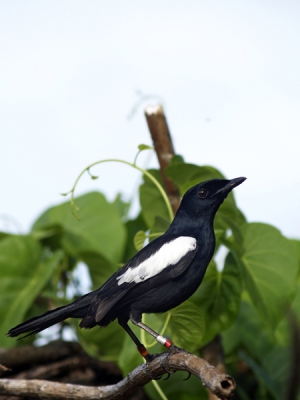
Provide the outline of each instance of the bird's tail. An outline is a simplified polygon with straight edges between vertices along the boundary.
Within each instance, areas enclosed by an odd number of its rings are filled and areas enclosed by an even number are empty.
[[[92,300],[95,294],[92,292],[81,297],[70,304],[65,306],[60,307],[49,311],[39,316],[30,319],[24,322],[9,330],[7,334],[8,336],[13,337],[19,336],[21,334],[28,333],[24,337],[40,332],[49,327],[63,321],[68,318],[83,318],[86,314],[88,310]]]

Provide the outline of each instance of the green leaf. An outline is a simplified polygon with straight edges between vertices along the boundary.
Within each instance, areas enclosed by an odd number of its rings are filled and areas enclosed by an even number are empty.
[[[298,324],[300,324],[300,282],[297,283],[297,288],[295,297],[291,305],[291,311],[287,311],[285,318],[283,318],[282,322],[281,320],[275,332],[277,343],[282,346],[282,347],[287,346],[290,344],[291,336],[292,325],[291,324],[291,318],[296,317],[298,321]]]
[[[300,284],[300,240],[292,239],[290,239],[290,241],[294,249],[298,262],[298,281]]]
[[[154,225],[156,216],[159,216],[165,220],[169,220],[169,215],[167,207],[161,194],[153,182],[148,178],[144,175],[144,183],[140,187],[140,202],[142,210],[141,211],[144,220],[148,228],[150,228]],[[162,182],[160,172],[156,170],[148,170],[161,184]]]
[[[92,282],[92,289],[94,290],[98,288],[104,284],[111,276],[117,270],[117,266],[98,253],[89,251],[90,252],[81,252],[80,256],[82,261],[87,265],[90,275]]]
[[[160,236],[169,228],[170,224],[169,220],[167,220],[159,216],[158,216],[156,217],[155,218],[154,223],[150,231],[151,237],[150,236],[150,241]]]
[[[222,333],[223,343],[226,355],[235,352],[240,348],[247,349],[247,353],[254,358],[260,360],[277,345],[272,329],[265,324],[260,317],[257,310],[254,307],[248,300],[242,300],[238,317],[232,326]]]
[[[225,179],[221,172],[214,168],[209,166],[200,166],[192,164],[184,163],[173,163],[167,167],[165,171],[167,176],[178,186],[180,190],[182,195],[190,188],[195,185],[201,182],[212,179],[218,178]]]
[[[184,163],[184,159],[182,155],[177,154],[172,157],[169,165],[179,164],[183,164]]]
[[[80,258],[81,252],[92,252],[100,254],[112,263],[118,263],[122,258],[126,237],[126,231],[117,208],[114,204],[108,203],[104,196],[97,192],[92,192],[76,198],[76,203],[80,209],[80,220],[77,220],[72,213],[70,202],[66,202],[50,208],[38,218],[33,227],[33,231],[37,231],[44,230],[52,226],[56,226],[61,227],[60,242],[61,246],[70,254],[76,257]]]
[[[244,353],[240,353],[240,354],[242,358],[254,372],[257,377],[260,381],[266,385],[266,386],[270,391],[276,400],[280,400],[282,398],[280,394],[280,388],[277,381],[272,377],[257,363],[250,357]],[[278,368],[278,365],[276,365],[276,368]]]
[[[272,383],[277,383],[274,385],[269,385],[270,380],[266,382],[266,383],[274,395],[274,389],[276,389],[276,393],[279,399],[283,399],[287,388],[287,385],[291,370],[292,361],[291,358],[292,350],[290,346],[282,347],[278,346],[268,353],[267,352],[263,358],[262,356],[262,367],[266,372]]]
[[[134,245],[136,250],[138,251],[142,249],[145,241],[147,237],[146,233],[143,231],[138,231],[134,237]]]
[[[10,234],[5,232],[1,232],[0,230],[0,242],[3,238],[4,239],[13,235]]]
[[[0,307],[0,317],[1,321],[0,330],[0,345],[4,347],[10,347],[16,345],[13,339],[4,336],[7,331],[24,320],[25,315],[37,296],[50,279],[53,273],[58,266],[62,256],[61,250],[56,252],[50,257],[40,262],[42,251],[40,244],[30,236],[12,236],[4,239],[0,243],[0,276],[1,274],[0,287],[1,298]]]
[[[145,144],[140,144],[139,146],[138,144],[138,148],[140,151],[149,150],[153,150],[153,147],[150,146]]]
[[[174,309],[169,311],[171,317],[167,329],[167,333],[171,336],[172,340],[176,346],[185,348],[189,351],[193,351],[200,346],[205,330],[205,320],[204,315],[201,309],[191,301],[186,301]]]
[[[231,192],[219,209],[215,217],[214,224],[215,230],[226,230],[230,229],[232,233],[234,240],[231,242],[239,254],[241,254],[243,249],[243,235],[241,230],[243,225],[246,223],[246,219],[240,210],[236,206],[233,195]]]
[[[253,303],[262,317],[274,328],[275,328],[283,316],[285,308],[292,300],[296,291],[296,279],[298,271],[298,261],[292,246],[289,240],[282,236],[278,230],[272,226],[260,223],[251,223],[243,226],[244,244],[244,253],[242,257],[241,269],[246,288]]]
[[[121,218],[126,218],[128,215],[129,208],[130,206],[130,202],[126,202],[122,199],[122,195],[119,193],[118,193],[115,198],[113,202],[113,203],[119,212]]]
[[[225,264],[223,269],[221,272],[217,270],[215,262],[211,262],[208,268],[202,283],[191,299],[200,307],[205,314],[206,326],[205,336],[203,339],[203,343],[207,343],[219,333],[228,328],[235,320],[239,311],[241,299],[241,282],[239,270],[231,254],[229,253],[226,258]]]
[[[127,235],[126,250],[125,248],[123,263],[124,263],[130,260],[136,253],[136,248],[134,244],[134,238],[137,232],[143,230],[141,231],[146,231],[147,227],[140,213],[136,218],[132,220],[128,220],[125,224],[125,226],[127,231]]]

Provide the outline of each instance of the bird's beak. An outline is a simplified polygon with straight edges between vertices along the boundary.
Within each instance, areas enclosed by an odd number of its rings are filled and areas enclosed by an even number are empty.
[[[224,186],[216,192],[215,193],[214,195],[216,195],[220,193],[227,194],[234,188],[244,182],[247,179],[244,177],[241,177],[230,180],[225,186]]]

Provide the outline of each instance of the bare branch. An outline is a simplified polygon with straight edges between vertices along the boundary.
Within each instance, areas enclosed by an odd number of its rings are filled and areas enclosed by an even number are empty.
[[[226,373],[226,368],[224,363],[223,350],[221,340],[221,336],[217,335],[214,339],[201,349],[201,354],[205,360],[215,367],[216,368],[222,373]],[[209,392],[209,400],[216,400],[218,397],[211,392]]]
[[[165,169],[169,164],[171,159],[175,153],[166,119],[163,108],[160,104],[155,106],[147,106],[145,109],[145,114],[148,126],[153,142],[160,166],[160,170],[166,191],[172,207],[175,214],[179,206],[180,202],[180,196],[179,192],[177,188],[171,180],[167,177],[165,173]]]
[[[233,394],[235,387],[235,382],[230,376],[220,373],[212,366],[204,360],[182,350],[177,352],[163,353],[159,355],[151,362],[140,366],[130,373],[121,381],[116,384],[103,387],[95,387],[66,384],[41,380],[22,380],[0,379],[0,395],[9,395],[48,399],[86,399],[90,400],[97,399],[120,399],[124,398],[151,381],[151,378],[157,378],[164,374],[166,370],[173,372],[180,370],[189,372],[201,379],[204,385],[221,399],[229,399]]]
[[[72,342],[66,342],[58,340],[48,344],[44,346],[38,347],[33,347],[32,345],[28,345],[20,347],[12,348],[0,348],[0,356],[1,362],[6,366],[11,368],[18,365],[27,364],[32,364],[48,362],[57,360],[71,355],[75,353],[84,353],[81,347],[78,343]]]

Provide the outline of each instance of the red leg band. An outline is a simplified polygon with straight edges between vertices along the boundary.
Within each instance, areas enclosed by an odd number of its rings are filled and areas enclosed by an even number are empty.
[[[145,347],[144,346],[143,344],[142,346],[138,347],[137,348],[140,354],[144,357],[146,357],[149,353]]]
[[[164,345],[167,349],[168,348],[173,344],[169,339],[167,339]]]

